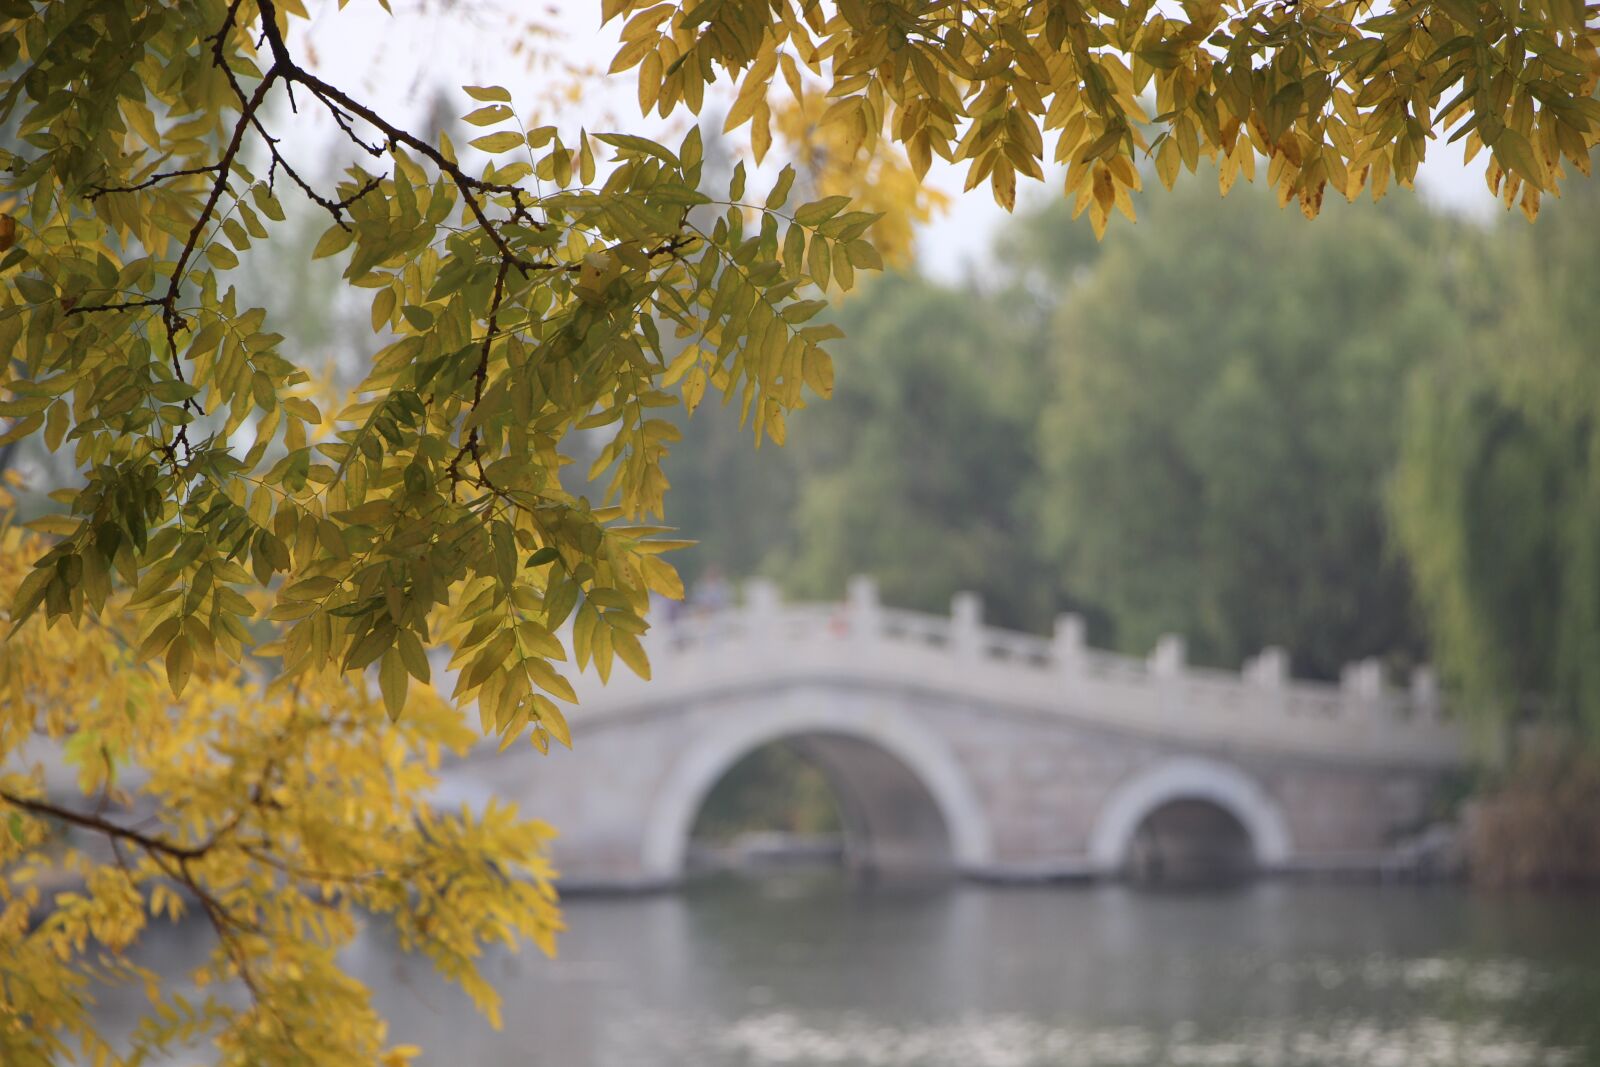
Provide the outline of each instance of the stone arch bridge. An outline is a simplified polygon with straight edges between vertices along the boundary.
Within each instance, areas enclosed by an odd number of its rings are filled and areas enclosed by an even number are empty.
[[[1188,666],[1180,638],[1165,637],[1147,659],[1085,648],[1081,620],[1064,615],[1051,639],[987,627],[975,596],[958,594],[947,618],[883,607],[870,580],[857,578],[843,603],[785,605],[767,582],[748,584],[742,607],[655,626],[647,639],[655,679],[646,684],[619,668],[607,687],[586,675],[571,719],[574,747],[531,760],[524,751],[477,755],[450,775],[459,787],[509,798],[559,829],[555,852],[565,888],[642,888],[672,884],[682,875],[692,822],[710,789],[737,760],[770,741],[794,740],[820,765],[836,791],[853,863],[889,871],[941,868],[982,879],[1107,877],[1127,869],[1148,820],[1178,804],[1221,811],[1242,834],[1254,868],[1271,872],[1380,870],[1395,861],[1397,845],[1427,823],[1441,782],[1464,758],[1458,732],[1441,718],[1431,674],[1421,670],[1405,692],[1386,688],[1376,662],[1351,665],[1338,686],[1289,679],[1285,654],[1269,648],[1237,673]]]

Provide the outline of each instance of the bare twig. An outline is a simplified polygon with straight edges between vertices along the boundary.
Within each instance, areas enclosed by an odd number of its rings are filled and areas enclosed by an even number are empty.
[[[137,192],[168,180],[180,177],[211,173],[218,170],[219,163],[201,166],[154,173],[144,180],[132,185],[124,186],[96,186],[87,198],[91,202],[107,194]]]

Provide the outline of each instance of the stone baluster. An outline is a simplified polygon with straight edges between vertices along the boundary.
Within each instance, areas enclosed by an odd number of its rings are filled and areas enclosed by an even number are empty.
[[[1282,690],[1287,682],[1289,664],[1287,652],[1279,647],[1272,646],[1263,649],[1254,657],[1247,660],[1241,670],[1242,677],[1247,684],[1261,689]]]
[[[1416,667],[1412,670],[1410,678],[1410,694],[1413,717],[1419,721],[1426,722],[1438,722],[1441,718],[1441,706],[1440,689],[1436,672],[1431,665],[1424,664]]]
[[[882,614],[876,582],[871,576],[856,575],[849,580],[847,598],[848,629],[852,638],[857,641],[876,641],[882,636]]]
[[[951,608],[950,643],[952,652],[958,657],[969,659],[978,658],[982,655],[983,637],[982,606],[980,595],[972,592],[958,592],[952,597]]]
[[[1085,624],[1083,618],[1076,614],[1067,613],[1056,616],[1052,642],[1052,655],[1057,672],[1072,675],[1081,674],[1085,663]]]
[[[1183,673],[1186,665],[1186,641],[1181,635],[1165,634],[1158,638],[1156,645],[1148,659],[1149,670],[1153,676],[1166,679],[1178,678]]]
[[[765,639],[774,636],[777,629],[781,607],[781,592],[776,582],[765,578],[750,578],[744,584],[744,611],[747,630],[752,637]]]
[[[1381,664],[1377,659],[1367,658],[1344,666],[1341,671],[1340,686],[1345,707],[1355,712],[1370,714],[1376,710],[1383,696],[1383,680]]]
[[[1260,706],[1271,712],[1284,713],[1287,709],[1289,665],[1288,653],[1280,647],[1270,646],[1263,649],[1255,656],[1246,660],[1241,669],[1241,678],[1245,687],[1253,692]]]

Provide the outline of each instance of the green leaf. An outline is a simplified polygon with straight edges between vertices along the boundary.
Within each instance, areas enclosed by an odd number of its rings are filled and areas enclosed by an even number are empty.
[[[463,90],[475,100],[486,102],[500,102],[509,103],[512,99],[510,93],[504,88],[497,86],[486,86],[464,85]]]
[[[784,307],[782,311],[782,317],[785,322],[792,324],[799,324],[808,320],[827,306],[827,302],[822,300],[804,300],[794,302]]]
[[[174,697],[181,697],[193,672],[194,658],[189,639],[186,635],[178,635],[168,647],[165,664],[168,681]]]
[[[473,139],[468,143],[473,147],[489,153],[499,153],[522,147],[525,141],[521,134],[509,131],[501,131]]]
[[[793,166],[787,164],[782,170],[777,181],[765,201],[765,206],[769,211],[780,207],[785,203],[796,176]]]
[[[502,104],[493,104],[472,111],[463,117],[463,121],[475,126],[486,126],[495,124],[513,117],[513,112],[510,108]]]
[[[319,259],[334,255],[342,251],[351,244],[355,236],[354,230],[341,225],[336,224],[323,233],[312,252],[312,259]]]
[[[423,684],[429,684],[431,674],[429,662],[424,649],[416,634],[410,630],[400,630],[397,641],[397,648],[401,659],[410,675]]]
[[[410,675],[399,651],[394,647],[390,647],[382,656],[379,671],[379,683],[382,696],[389,717],[393,722],[398,720],[404,708],[409,687]]]
[[[423,307],[409,304],[402,307],[402,315],[413,328],[419,331],[426,331],[434,325],[436,317],[432,311]]]
[[[803,206],[795,212],[795,220],[803,226],[814,227],[843,211],[850,204],[850,197],[842,195],[835,195]]]
[[[263,183],[259,183],[251,188],[251,195],[258,209],[270,219],[274,221],[284,221],[285,215],[279,202],[271,190]]]
[[[228,270],[238,266],[239,260],[236,254],[227,246],[220,243],[213,243],[206,247],[205,257],[218,269]]]

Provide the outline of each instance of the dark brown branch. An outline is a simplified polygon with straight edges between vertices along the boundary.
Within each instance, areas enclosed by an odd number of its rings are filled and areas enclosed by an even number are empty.
[[[241,113],[223,153],[215,164],[154,175],[143,182],[121,189],[98,189],[89,195],[91,200],[107,192],[140,190],[167,179],[187,174],[214,173],[215,177],[208,195],[185,240],[176,261],[165,292],[158,297],[69,309],[69,313],[95,311],[124,311],[147,307],[159,307],[173,371],[178,381],[187,381],[179,353],[177,335],[188,325],[177,308],[188,265],[198,248],[206,227],[212,220],[219,202],[228,185],[228,177],[242,146],[246,132],[256,124],[255,116],[279,73],[269,67],[252,95],[242,98]],[[220,28],[211,39],[214,61],[234,78],[224,55],[226,41],[236,24],[242,0],[232,0]],[[187,455],[191,453],[186,427],[180,426],[171,445],[164,446],[168,461],[177,468],[177,445],[182,444]],[[183,407],[197,414],[204,412],[193,398],[183,400]]]
[[[292,1031],[263,995],[249,960],[236,938],[236,932],[259,933],[259,928],[228,909],[191,871],[190,862],[201,858],[215,846],[221,837],[239,824],[243,815],[242,810],[203,845],[184,846],[113,823],[98,816],[75,811],[0,790],[0,800],[39,816],[53,818],[107,835],[117,864],[127,874],[128,867],[121,850],[121,842],[130,842],[144,849],[159,870],[182,886],[199,902],[219,940],[256,1005],[272,1015],[289,1043],[295,1045]]]
[[[251,96],[245,100],[230,140],[216,166],[218,176],[194,224],[176,263],[167,294],[167,312],[170,339],[175,332],[172,324],[177,321],[176,299],[184,277],[184,269],[195,250],[205,226],[209,222],[226,187],[228,174],[242,146],[246,131],[252,127],[254,118],[268,91],[280,73],[275,67],[269,67]],[[235,25],[240,0],[234,0],[221,27],[212,39],[214,61],[231,74],[223,52],[228,35]],[[177,359],[175,347],[172,354],[175,363]]]
[[[66,311],[67,316],[93,312],[110,311],[128,311],[148,307],[159,307],[164,306],[164,300],[160,298],[148,298],[140,300],[90,305],[75,305]]]
[[[542,230],[546,224],[533,217],[520,187],[473,178],[436,146],[384,119],[381,115],[293,61],[279,24],[275,0],[255,0],[261,19],[258,47],[265,45],[272,59],[252,92],[247,94],[227,56],[227,41],[237,26],[242,0],[232,0],[220,28],[209,38],[214,64],[222,71],[239,102],[240,111],[229,140],[216,164],[153,175],[143,182],[114,191],[135,191],[184,174],[215,173],[215,179],[177,258],[165,293],[159,297],[71,309],[80,312],[160,308],[175,376],[185,382],[176,336],[187,326],[176,305],[187,270],[227,188],[229,175],[248,131],[255,130],[265,142],[270,158],[268,185],[280,167],[308,198],[330,213],[338,225],[348,228],[344,215],[352,204],[381,187],[382,177],[372,177],[348,196],[336,201],[318,192],[289,164],[259,118],[259,111],[273,84],[281,82],[293,100],[295,84],[303,86],[328,109],[337,125],[353,143],[372,155],[393,154],[404,145],[429,161],[456,186],[474,222],[497,251],[500,267],[475,383],[473,407],[481,401],[487,380],[489,350],[498,329],[497,317],[509,268],[514,267],[524,276],[534,271],[580,272],[581,264],[529,259],[518,254],[486,211],[489,196],[502,195],[510,197],[510,220]],[[454,482],[462,458],[471,453],[483,474],[476,427],[448,467]],[[679,235],[648,251],[647,256],[675,255],[693,239]],[[383,144],[369,143],[358,136],[352,124],[356,118],[383,134]],[[165,447],[168,459],[177,467],[176,446],[190,449],[185,427],[179,427],[173,445]],[[200,406],[191,398],[182,403],[199,414]]]
[[[0,801],[42,817],[53,818],[81,828],[93,830],[106,835],[112,839],[129,841],[150,853],[164,855],[181,862],[201,858],[217,844],[218,836],[200,845],[185,846],[114,823],[98,816],[60,807],[51,803],[21,796],[0,789]]]
[[[475,221],[494,245],[500,257],[526,274],[540,266],[516,255],[485,213],[479,196],[489,193],[521,194],[519,187],[487,182],[470,176],[432,144],[395,125],[333,85],[312,74],[294,62],[276,22],[277,12],[274,0],[258,0],[263,22],[263,31],[274,60],[272,68],[288,83],[299,83],[311,91],[335,116],[336,121],[350,133],[340,111],[357,117],[383,134],[391,145],[406,145],[429,160],[456,185]],[[358,138],[356,143],[366,147]]]
[[[376,190],[381,185],[382,179],[381,176],[371,178],[355,192],[336,203],[335,207],[340,210],[347,208],[363,197]]]
[[[380,158],[384,155],[384,147],[380,145],[375,145],[362,140],[355,132],[349,121],[349,116],[338,108],[330,105],[329,110],[336,123],[349,139],[353,143],[372,156]]]
[[[497,273],[487,321],[487,328],[474,378],[474,394],[471,407],[475,411],[481,402],[486,387],[491,347],[498,329],[498,315],[504,294],[504,288],[510,262],[502,257]],[[459,463],[470,451],[478,465],[480,477],[487,484],[478,447],[478,428],[474,424],[466,441],[450,463],[447,470],[453,485],[459,480]]]
[[[267,181],[269,187],[273,186],[276,172],[281,168],[309,200],[326,210],[343,229],[349,229],[343,218],[343,209],[349,203],[337,203],[323,196],[299,174],[278,149],[279,139],[268,133],[257,113],[250,116],[250,124],[258,133],[267,149],[270,160]],[[223,73],[243,110],[248,106],[249,98],[232,67],[228,65],[222,51],[223,38],[219,36],[214,40],[213,62]],[[265,42],[265,31],[257,42],[258,48]],[[292,84],[288,88],[293,108]]]
[[[96,186],[87,198],[91,202],[107,194],[137,192],[173,178],[210,173],[217,171],[220,164],[211,164],[203,166],[160,172],[154,174],[142,181],[132,185],[107,187]]]

